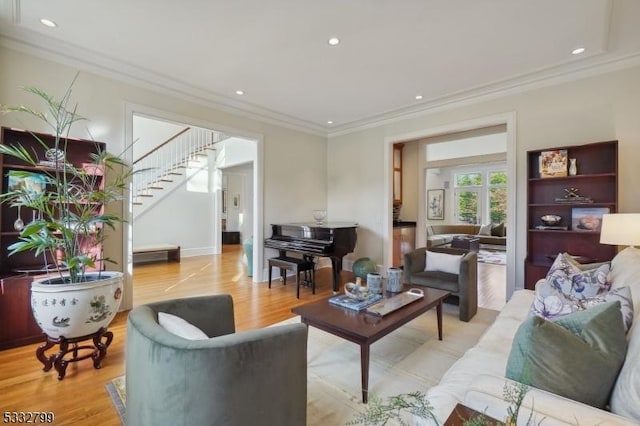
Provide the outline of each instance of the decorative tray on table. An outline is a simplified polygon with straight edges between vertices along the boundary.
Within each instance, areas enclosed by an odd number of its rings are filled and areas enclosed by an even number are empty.
[[[401,308],[411,303],[424,297],[424,292],[419,289],[413,289],[382,300],[370,306],[366,310],[368,313],[380,316],[384,316]]]

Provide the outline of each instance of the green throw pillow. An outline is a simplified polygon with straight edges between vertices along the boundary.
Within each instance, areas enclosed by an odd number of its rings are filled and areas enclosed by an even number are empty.
[[[625,359],[627,343],[625,336],[625,330],[620,313],[620,302],[616,301],[573,313],[550,321],[536,316],[529,317],[519,328],[514,338],[506,369],[506,377],[598,408],[605,408],[619,371]]]

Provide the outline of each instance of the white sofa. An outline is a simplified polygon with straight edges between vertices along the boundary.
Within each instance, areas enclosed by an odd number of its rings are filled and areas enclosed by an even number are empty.
[[[473,348],[469,350],[446,372],[438,385],[428,390],[427,394],[441,425],[458,402],[502,421],[506,418],[508,404],[503,399],[503,390],[506,383],[505,372],[513,338],[520,325],[528,316],[535,292],[528,290],[521,290],[515,292],[492,325]],[[612,260],[610,277],[613,287],[630,286],[634,307],[634,322],[627,335],[628,347],[625,362],[619,374],[610,400],[611,412],[599,409],[538,389],[530,388],[523,403],[518,420],[518,425],[524,425],[533,409],[535,424],[543,420],[542,425],[640,425],[640,319],[640,249],[626,248]],[[415,418],[413,422],[417,425],[432,424],[423,419]]]

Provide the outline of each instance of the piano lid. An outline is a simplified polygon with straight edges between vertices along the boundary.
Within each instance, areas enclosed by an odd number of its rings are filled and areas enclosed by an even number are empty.
[[[322,224],[318,224],[315,222],[300,222],[296,223],[292,223],[272,224],[272,226],[290,227],[307,228],[325,228],[329,229],[350,228],[357,228],[359,224],[352,222],[326,222]]]

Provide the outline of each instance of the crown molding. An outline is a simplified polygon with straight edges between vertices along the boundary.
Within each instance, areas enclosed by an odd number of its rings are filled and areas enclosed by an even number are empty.
[[[537,72],[491,84],[428,101],[419,105],[387,112],[381,114],[345,124],[330,130],[328,134],[329,138],[339,136],[415,118],[422,117],[436,113],[525,92],[591,77],[640,65],[640,52],[634,52],[626,55],[601,57],[582,62],[568,68],[564,66],[543,72]]]
[[[262,122],[318,136],[327,137],[327,129],[316,124],[244,102],[229,98],[207,90],[180,82],[168,76],[146,70],[78,46],[40,35],[18,27],[14,27],[9,30],[6,28],[0,29],[0,45],[7,48],[89,72],[115,80],[175,97],[207,107]]]

